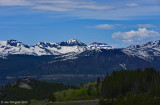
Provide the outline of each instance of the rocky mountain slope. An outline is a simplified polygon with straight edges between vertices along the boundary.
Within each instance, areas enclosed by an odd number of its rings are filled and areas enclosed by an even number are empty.
[[[152,61],[154,57],[159,56],[160,56],[160,41],[155,41],[153,42],[149,42],[145,44],[135,45],[131,46],[127,48],[125,48],[124,47],[123,52],[127,54],[127,55],[136,56],[143,59],[147,60]]]

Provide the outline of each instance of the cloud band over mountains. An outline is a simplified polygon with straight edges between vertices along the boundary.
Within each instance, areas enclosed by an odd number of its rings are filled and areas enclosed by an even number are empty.
[[[113,20],[118,20],[131,19],[135,18],[137,19],[141,17],[146,16],[159,15],[160,9],[160,8],[159,4],[157,0],[143,0],[139,1],[139,0],[130,1],[124,0],[120,1],[116,1],[112,2],[104,0],[0,0],[0,7],[8,7],[6,6],[15,7],[21,7],[23,10],[25,6],[26,7],[30,7],[27,9],[33,10],[48,11],[57,12],[61,12],[61,16],[75,17],[85,19],[103,19],[108,20],[106,19]]]

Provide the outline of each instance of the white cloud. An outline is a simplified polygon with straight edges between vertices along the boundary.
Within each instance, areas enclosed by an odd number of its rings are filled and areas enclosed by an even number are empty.
[[[113,6],[107,5],[103,5],[96,3],[98,2],[94,2],[91,0],[0,0],[0,6],[26,6],[24,5],[29,6],[33,9],[45,10],[56,11],[71,11],[79,9],[86,10],[84,9],[95,10],[107,10],[112,9],[115,7]]]
[[[141,24],[131,25],[117,24],[98,24],[100,25],[91,26],[87,26],[87,28],[91,28],[100,29],[109,29],[122,28],[126,28],[124,29],[131,28],[155,28],[158,26],[151,24]]]
[[[48,11],[52,11],[54,13],[50,15],[52,15],[56,14],[59,16],[57,17],[72,17],[82,19],[94,19],[113,20],[119,20],[138,19],[143,19],[154,18],[152,17],[159,19],[159,17],[160,7],[156,1],[157,0],[135,0],[134,3],[128,3],[127,5],[127,0],[118,1],[118,0],[111,2],[112,1],[102,0],[104,1],[98,0],[0,0],[0,7],[5,5],[6,9],[8,6],[21,6],[22,9],[15,9],[17,10],[13,12],[16,14],[16,13],[20,13],[16,11],[23,11],[24,9],[28,9],[29,11],[31,13],[30,9],[42,11],[42,10],[46,12]],[[7,11],[6,11],[2,14],[0,14],[0,15],[7,14]],[[9,10],[12,8],[8,8]],[[60,13],[57,14],[57,13],[58,12]],[[29,8],[25,8],[26,7],[27,7]]]
[[[125,5],[129,7],[135,7],[140,5],[136,3],[129,3],[127,4]]]
[[[110,29],[123,28],[127,29],[132,28],[157,28],[157,26],[152,24],[140,24],[132,25],[118,24],[97,24],[99,25],[92,26],[88,26],[85,28],[89,28],[102,29]]]
[[[90,26],[86,27],[89,28],[102,29],[114,29],[115,27],[115,25],[107,24],[99,24],[101,25]]]
[[[24,6],[31,5],[31,3],[25,0],[0,0],[0,6]]]
[[[112,38],[123,42],[133,44],[142,43],[146,41],[149,41],[156,40],[160,39],[160,33],[157,32],[153,30],[148,30],[145,28],[139,28],[137,31],[133,30],[132,30],[128,32],[116,32],[112,34]]]
[[[156,28],[157,26],[150,24],[138,24],[136,25],[131,25],[128,27],[139,28]]]

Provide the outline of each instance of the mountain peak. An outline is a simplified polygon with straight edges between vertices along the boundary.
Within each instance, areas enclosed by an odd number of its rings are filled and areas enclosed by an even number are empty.
[[[77,39],[71,39],[66,42],[70,43],[75,42],[81,42]]]
[[[7,40],[7,42],[16,43],[19,41],[12,39],[11,40]]]
[[[15,47],[19,44],[17,43],[21,43],[21,44],[23,43],[16,41],[18,40],[10,39],[12,40],[7,40],[7,44],[11,46],[15,46]]]
[[[160,45],[160,40],[156,41],[150,42],[144,44],[134,45],[128,47],[127,49],[140,48],[155,48],[156,47],[157,48],[158,47],[159,49]]]
[[[152,61],[152,56],[160,56],[160,49],[159,51],[160,47],[160,40],[157,41],[149,42],[145,44],[133,45],[127,48],[124,48],[123,51],[125,53],[128,55],[138,56],[139,57],[150,61],[151,59]]]
[[[157,41],[149,42],[143,45],[151,45],[156,46],[160,46],[160,40]]]
[[[72,40],[67,40],[69,41],[59,43],[61,47],[62,46],[88,46],[84,43],[83,43],[76,39],[70,39]]]
[[[90,49],[113,49],[113,47],[105,43],[94,42],[88,46]]]
[[[105,43],[94,42],[90,45],[107,45],[109,44]]]
[[[57,47],[58,45],[58,43],[46,42],[40,42],[38,43],[32,46],[34,46],[47,47],[52,47],[50,48],[54,47]]]

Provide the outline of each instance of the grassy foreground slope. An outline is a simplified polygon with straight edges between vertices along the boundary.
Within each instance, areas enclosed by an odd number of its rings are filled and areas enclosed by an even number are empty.
[[[51,98],[53,95],[53,97],[55,101],[56,102],[50,103],[49,102],[48,100],[40,101],[35,100],[31,100],[31,104],[29,105],[43,105],[41,104],[46,105],[98,105],[100,93],[99,94],[100,90],[100,84],[95,82],[90,82],[90,83],[83,85],[79,86],[81,87],[77,89],[70,89],[54,92],[51,94]],[[98,78],[99,82],[101,81]]]
[[[92,100],[98,98],[99,94],[99,89],[100,89],[98,85],[97,87],[97,83],[93,82],[91,82],[87,84],[80,87],[82,88],[78,89],[71,89],[60,91],[53,93],[56,98],[56,101],[62,102],[66,101],[70,101],[83,100]]]

